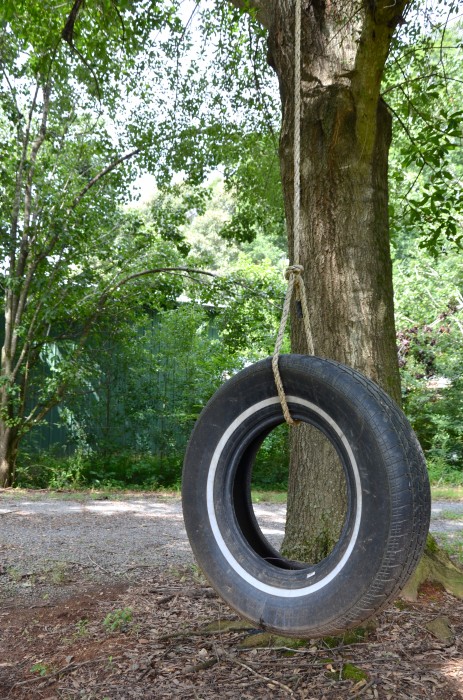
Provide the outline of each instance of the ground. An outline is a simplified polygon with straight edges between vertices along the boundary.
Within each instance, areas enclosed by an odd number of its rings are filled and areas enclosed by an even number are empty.
[[[285,698],[326,700],[372,698],[395,700],[429,698],[440,700],[463,698],[463,602],[428,584],[413,605],[399,600],[378,616],[375,626],[361,634],[337,639],[307,640],[290,649],[290,640],[261,638],[260,631],[239,620],[211,589],[194,564],[182,524],[179,498],[166,496],[134,496],[116,500],[92,500],[88,497],[50,499],[48,494],[0,492],[0,699],[63,699],[102,700],[149,699]],[[433,531],[449,539],[462,525],[463,504],[434,504]],[[262,503],[257,514],[268,537],[279,541],[284,521],[284,506]],[[442,629],[433,629],[437,621]]]

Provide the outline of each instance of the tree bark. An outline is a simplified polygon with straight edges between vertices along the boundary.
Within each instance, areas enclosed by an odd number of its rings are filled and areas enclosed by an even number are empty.
[[[0,488],[10,487],[13,483],[15,472],[18,447],[18,438],[17,431],[12,428],[7,427],[2,420],[0,423]]]
[[[400,386],[395,339],[391,259],[389,246],[387,165],[391,133],[391,118],[379,94],[380,80],[394,26],[405,3],[395,3],[388,16],[379,17],[361,2],[330,3],[319,2],[303,2],[302,22],[301,209],[301,260],[308,297],[315,354],[348,364],[372,378],[400,402]],[[338,538],[344,518],[346,497],[343,473],[336,457],[323,436],[307,426],[299,425],[291,430],[291,457],[288,496],[288,515],[283,550],[289,557],[314,563],[327,555]],[[280,159],[287,219],[290,257],[294,246],[292,226],[293,217],[294,29],[294,3],[274,2],[269,36],[270,60],[278,75],[283,113],[280,147]],[[292,351],[307,353],[302,320],[293,312],[291,328]]]

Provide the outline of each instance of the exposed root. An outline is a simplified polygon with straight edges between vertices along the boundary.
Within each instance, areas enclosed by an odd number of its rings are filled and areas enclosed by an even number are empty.
[[[416,570],[402,591],[401,596],[404,599],[412,602],[417,600],[418,592],[420,586],[427,581],[441,584],[447,592],[463,600],[463,570],[454,564],[444,550],[441,549],[432,535],[428,535],[425,551],[421,560]]]

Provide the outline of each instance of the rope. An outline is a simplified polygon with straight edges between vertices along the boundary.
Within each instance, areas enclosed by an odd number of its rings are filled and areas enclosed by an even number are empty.
[[[309,354],[313,354],[314,351],[306,293],[303,278],[304,269],[300,262],[301,229],[300,224],[301,152],[301,34],[302,12],[302,0],[295,0],[295,19],[294,82],[294,186],[293,209],[293,230],[294,264],[287,268],[285,275],[288,280],[288,284],[272,361],[272,367],[277,390],[285,420],[290,425],[294,425],[298,422],[291,417],[279,369],[279,356],[289,315],[291,301],[295,288],[297,300],[301,303],[303,320]]]

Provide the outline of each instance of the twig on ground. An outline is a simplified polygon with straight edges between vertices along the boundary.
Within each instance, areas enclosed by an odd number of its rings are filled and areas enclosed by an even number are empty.
[[[98,568],[102,571],[109,576],[116,574],[118,573],[116,572],[111,572],[106,569],[99,564],[87,553],[87,556],[90,561]]]
[[[275,679],[270,678],[262,674],[255,669],[253,667],[238,660],[228,653],[223,650],[216,650],[217,657],[222,657],[235,664],[247,670],[258,677],[273,685],[276,685],[282,688],[292,696],[295,695],[293,691],[290,687],[279,681]]]

